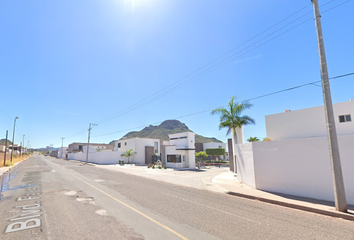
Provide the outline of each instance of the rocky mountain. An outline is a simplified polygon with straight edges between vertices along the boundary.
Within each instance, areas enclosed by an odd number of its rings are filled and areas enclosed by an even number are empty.
[[[149,127],[146,127],[140,131],[133,131],[126,134],[123,138],[132,138],[136,137],[147,138],[154,138],[158,139],[169,140],[168,135],[170,134],[184,132],[191,132],[191,130],[183,123],[177,120],[166,120],[159,125],[157,126],[150,125]],[[218,142],[222,142],[221,141],[215,138],[210,138],[206,137],[196,134],[195,137],[195,142],[198,143]]]

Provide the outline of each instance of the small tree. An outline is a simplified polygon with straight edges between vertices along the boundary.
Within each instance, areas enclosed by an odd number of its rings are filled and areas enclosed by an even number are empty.
[[[131,150],[126,150],[126,152],[120,156],[124,156],[128,158],[128,165],[130,162],[130,157],[134,154],[135,154],[133,151],[133,149],[129,149]]]
[[[256,137],[250,137],[246,140],[249,142],[255,142],[260,141],[260,139]]]
[[[204,159],[205,161],[208,157],[209,156],[205,153],[207,152],[202,151],[195,154],[196,158],[197,156],[198,161],[198,163],[201,159],[204,164]]]

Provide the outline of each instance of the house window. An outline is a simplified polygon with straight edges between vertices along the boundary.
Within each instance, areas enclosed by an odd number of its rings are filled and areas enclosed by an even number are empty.
[[[169,162],[173,163],[173,162],[177,163],[181,163],[181,155],[167,155],[167,162]]]
[[[118,148],[121,148],[121,143],[118,143]]]
[[[154,145],[154,152],[157,153],[158,153],[158,142],[155,142]]]
[[[339,121],[340,123],[347,122],[351,122],[351,115],[340,115],[339,117]]]
[[[83,150],[83,146],[81,145],[79,145],[79,151],[82,151]]]
[[[170,140],[184,139],[188,137],[186,136],[182,136],[184,137],[180,137],[170,138]]]
[[[127,144],[127,142],[125,142],[125,147]]]

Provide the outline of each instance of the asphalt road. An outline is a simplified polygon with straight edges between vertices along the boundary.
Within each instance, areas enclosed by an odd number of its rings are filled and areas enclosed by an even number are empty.
[[[2,185],[3,195],[0,201],[0,230],[0,239],[162,239],[315,239],[354,239],[354,223],[349,221],[310,213],[217,193],[173,185],[136,176],[108,170],[89,165],[36,155],[16,167],[4,180]]]

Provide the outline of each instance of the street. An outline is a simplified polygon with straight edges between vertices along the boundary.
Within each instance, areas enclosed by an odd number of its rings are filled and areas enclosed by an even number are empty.
[[[6,176],[2,185],[3,193],[0,203],[0,213],[2,217],[0,222],[1,234],[0,239],[162,239],[318,239],[354,239],[354,223],[349,221],[310,213],[232,196],[222,193],[213,192],[174,185],[93,166],[78,162],[74,162],[38,155],[34,155],[10,171],[12,176]]]

